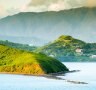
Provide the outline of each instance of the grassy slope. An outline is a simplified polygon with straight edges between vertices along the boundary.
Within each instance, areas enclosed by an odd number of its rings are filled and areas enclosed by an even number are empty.
[[[0,72],[8,72],[13,73],[28,74],[37,74],[35,75],[40,74],[38,75],[53,73],[64,71],[68,71],[68,69],[63,64],[56,60],[52,58],[48,57],[47,56],[42,54],[38,54],[34,53],[21,50],[15,49],[2,45],[0,45]]]

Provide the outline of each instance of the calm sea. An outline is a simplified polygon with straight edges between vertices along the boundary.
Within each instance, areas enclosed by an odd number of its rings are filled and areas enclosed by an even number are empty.
[[[71,70],[80,70],[80,72],[73,73],[69,73],[64,76],[59,76],[65,79],[73,80],[77,81],[81,81],[89,83],[84,85],[80,84],[75,84],[63,81],[63,80],[48,79],[43,77],[26,76],[20,75],[12,75],[4,74],[0,74],[0,90],[96,90],[96,63],[63,63]]]

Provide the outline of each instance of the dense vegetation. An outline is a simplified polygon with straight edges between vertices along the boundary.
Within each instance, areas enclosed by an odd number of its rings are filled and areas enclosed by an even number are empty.
[[[41,75],[46,74],[55,73],[63,71],[63,72],[68,71],[67,67],[62,64],[62,63],[55,59],[50,57],[45,56],[47,55],[42,54],[38,54],[30,52],[29,52],[22,50],[11,48],[7,46],[3,45],[0,45],[0,72],[7,72],[11,73],[26,74],[32,74]]]
[[[22,44],[10,42],[8,40],[4,41],[0,40],[0,44],[9,46],[10,47],[11,47],[22,50],[32,51],[36,49],[38,47],[34,46],[30,46],[27,44]]]
[[[86,43],[80,40],[76,39],[74,39],[74,38],[70,36],[65,36],[63,35],[61,36],[56,40],[54,42],[50,43],[49,44],[39,48],[36,50],[34,51],[38,53],[43,53],[49,56],[51,56],[61,61],[96,61],[96,60],[95,56],[94,58],[91,58],[92,55],[96,55],[96,43]]]

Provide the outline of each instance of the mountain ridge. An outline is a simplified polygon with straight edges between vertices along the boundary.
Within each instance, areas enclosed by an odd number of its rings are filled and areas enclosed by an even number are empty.
[[[44,38],[46,42],[44,43],[47,43],[54,40],[59,36],[62,34],[70,35],[74,37],[82,40],[88,42],[95,42],[95,36],[96,20],[95,15],[96,17],[96,8],[76,8],[78,9],[66,10],[67,11],[52,12],[53,11],[49,12],[33,13],[32,12],[26,13],[27,12],[17,14],[9,17],[4,18],[0,20],[0,34],[3,35],[12,36],[10,35],[19,36],[34,37],[43,39]],[[89,38],[92,36],[93,36],[93,39]],[[50,36],[50,37],[47,36],[51,35]],[[21,41],[22,43],[22,40]]]
[[[32,13],[36,14],[49,12],[59,12],[72,10],[77,9],[88,9],[93,10],[91,9],[96,9],[96,7],[87,7],[81,6],[83,7],[74,8],[62,10],[56,11],[49,11],[37,12],[21,12],[11,15],[9,15],[5,17],[1,18],[2,19],[6,18],[7,17],[11,17],[15,15],[17,15],[23,13]]]

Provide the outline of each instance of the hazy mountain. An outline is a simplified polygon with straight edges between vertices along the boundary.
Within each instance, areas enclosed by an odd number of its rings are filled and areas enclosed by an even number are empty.
[[[0,35],[6,36],[23,37],[27,37],[28,39],[26,40],[22,38],[22,40],[20,39],[16,41],[16,39],[12,38],[8,38],[8,40],[12,40],[13,41],[33,44],[33,42],[30,42],[30,40],[34,40],[34,38],[32,37],[38,38],[41,40],[37,40],[36,43],[38,42],[43,44],[56,39],[59,36],[63,34],[66,35],[70,35],[74,37],[82,40],[88,42],[95,42],[96,40],[96,8],[85,8],[81,7],[83,8],[78,8],[69,10],[65,10],[57,12],[49,11],[51,12],[45,12],[37,13],[29,12],[21,13],[11,16],[9,16],[0,20]],[[44,43],[42,43],[43,41],[44,39]],[[28,41],[29,39],[29,42],[26,41]]]
[[[45,44],[49,41],[46,41],[43,39],[33,37],[29,37],[17,36],[12,36],[0,35],[0,40],[4,40],[2,41],[6,40],[10,40],[8,41],[16,43],[29,44],[31,46],[40,46]]]

